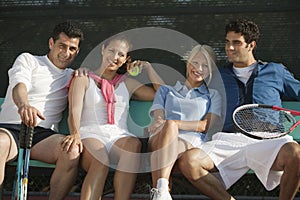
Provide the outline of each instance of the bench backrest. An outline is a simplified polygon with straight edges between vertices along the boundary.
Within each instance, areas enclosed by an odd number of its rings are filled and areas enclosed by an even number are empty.
[[[293,110],[300,111],[300,102],[296,101],[286,101],[284,102],[283,102],[282,106],[285,108],[291,109]],[[300,142],[300,126],[298,126],[291,134],[296,141],[299,142]],[[300,116],[295,116],[296,120],[300,120]]]
[[[150,125],[151,121],[151,119],[149,115],[149,110],[152,104],[152,101],[137,101],[131,100],[130,103],[129,114],[127,122],[128,122],[128,127],[130,132],[140,137],[144,137],[144,128]],[[68,128],[67,118],[68,116],[68,109],[66,109],[63,113],[61,123],[60,121],[59,127],[60,133],[67,134],[69,133]],[[2,98],[4,97],[0,98],[0,105],[2,105],[4,98]],[[0,108],[1,111],[1,106]]]

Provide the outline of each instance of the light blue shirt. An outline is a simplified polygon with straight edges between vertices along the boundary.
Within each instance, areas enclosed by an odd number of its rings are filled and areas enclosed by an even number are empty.
[[[150,115],[153,116],[153,111],[160,109],[164,110],[166,119],[187,121],[202,120],[204,116],[208,113],[212,113],[216,115],[221,116],[221,97],[217,91],[212,89],[208,89],[206,85],[204,84],[197,88],[193,88],[189,90],[185,85],[178,81],[175,86],[169,86],[165,85],[160,87],[156,93],[153,103],[152,107],[150,109]]]

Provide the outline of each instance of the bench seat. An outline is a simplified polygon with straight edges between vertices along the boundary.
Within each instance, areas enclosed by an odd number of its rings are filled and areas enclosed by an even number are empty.
[[[149,115],[149,110],[152,104],[151,100],[146,102],[138,101],[130,101],[130,106],[128,120],[128,127],[130,132],[133,133],[140,138],[145,138],[145,131],[144,133],[145,128],[149,126],[151,122],[151,119]],[[68,134],[68,127],[67,118],[68,112],[66,111],[68,110],[64,111],[62,120],[60,124],[59,125],[60,132],[64,134]],[[48,164],[40,161],[34,160],[30,160],[30,167],[41,168],[53,168],[56,166],[53,164]],[[283,107],[300,111],[300,102],[289,101],[285,101],[284,103],[283,101]],[[295,129],[291,135],[292,135],[297,142],[300,142],[300,126]],[[146,181],[143,177],[144,182],[147,181],[147,183],[142,183],[145,184],[151,184],[151,178],[148,177]],[[9,167],[10,166],[16,167],[16,161],[8,163]],[[0,103],[1,105],[4,99],[5,98],[0,98]],[[251,169],[248,173],[248,174],[252,174],[253,172]],[[295,117],[299,120],[300,120],[300,117]]]
[[[152,103],[151,101],[130,101],[130,106],[128,120],[128,127],[130,132],[141,138],[145,137],[144,129],[150,125],[151,121],[151,119],[148,113]],[[64,111],[62,120],[60,124],[59,123],[59,128],[60,132],[64,134],[68,134],[67,111]],[[300,102],[292,101],[284,101],[283,103],[283,107],[286,108],[290,109],[299,110],[300,112]],[[41,167],[55,167],[55,165],[42,162],[34,160],[31,160],[30,165],[30,166]],[[291,134],[296,141],[300,143],[300,126],[298,126]],[[0,98],[0,104],[2,104],[4,99],[5,98]],[[16,162],[12,162],[10,164],[15,166]],[[297,116],[296,119],[300,121],[300,116]]]

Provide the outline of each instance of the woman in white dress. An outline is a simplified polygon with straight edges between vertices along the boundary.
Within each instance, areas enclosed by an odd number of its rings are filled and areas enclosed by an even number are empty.
[[[127,54],[131,46],[127,39],[123,37],[115,37],[108,40],[102,47],[102,61],[99,68],[88,76],[74,77],[70,85],[69,96],[69,116],[68,120],[70,132],[78,135],[81,139],[83,146],[83,150],[81,158],[81,166],[87,173],[83,182],[81,193],[81,199],[101,199],[107,175],[110,167],[115,167],[114,182],[115,200],[129,200],[134,187],[139,165],[139,154],[141,150],[141,141],[127,130],[127,118],[130,99],[143,100],[153,100],[155,92],[158,88],[161,81],[149,62],[139,61],[130,62],[130,58]],[[131,77],[121,73],[121,71],[126,72],[135,67],[139,67],[140,71],[146,71],[153,84],[153,88],[143,85],[139,82]]]

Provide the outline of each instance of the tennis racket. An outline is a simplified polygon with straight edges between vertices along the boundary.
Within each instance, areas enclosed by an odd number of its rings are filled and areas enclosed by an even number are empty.
[[[24,124],[22,122],[21,126],[19,138],[19,151],[17,167],[16,172],[16,178],[14,182],[12,200],[26,200],[27,198],[28,178],[29,170],[30,152],[32,144],[33,132],[34,129],[32,127],[28,127]]]
[[[277,138],[283,136],[292,132],[300,123],[300,121],[295,120],[294,116],[300,116],[300,112],[298,111],[288,109],[275,106],[266,105],[260,104],[247,104],[239,107],[234,110],[233,115],[233,121],[237,128],[244,134],[250,137],[257,139],[268,139]]]

